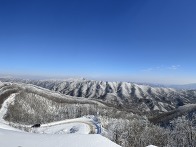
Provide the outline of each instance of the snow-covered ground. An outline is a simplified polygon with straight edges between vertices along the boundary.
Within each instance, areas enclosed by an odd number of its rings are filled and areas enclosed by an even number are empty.
[[[38,133],[47,134],[82,134],[101,134],[101,126],[94,116],[86,116],[84,117],[78,118],[55,122],[41,125],[41,127],[37,128],[35,128],[31,131],[34,131]]]
[[[83,135],[79,134],[66,135],[58,134],[39,134],[31,133],[19,132],[2,129],[0,129],[0,146],[5,147],[67,147],[65,146],[70,147],[121,147],[108,139],[100,135],[96,134]]]
[[[55,122],[50,123],[46,124],[41,124],[41,126],[37,128],[31,128],[31,126],[27,126],[18,124],[11,124],[15,126],[19,125],[24,128],[30,131],[29,132],[25,132],[21,130],[11,127],[8,122],[6,122],[3,118],[7,111],[8,106],[14,104],[15,97],[18,93],[14,93],[9,96],[3,103],[0,109],[0,147],[66,147],[64,146],[73,147],[121,147],[108,139],[100,135],[103,130],[100,123],[96,117],[92,116],[86,116],[79,118],[72,119]],[[154,146],[147,146],[150,147],[156,147]],[[125,93],[126,95],[126,91],[122,91]],[[126,87],[126,85],[123,86]]]
[[[0,146],[5,147],[12,147],[14,146],[19,147],[66,147],[64,146],[73,147],[121,147],[108,139],[104,137],[99,134],[89,134],[92,133],[97,133],[96,130],[96,126],[92,120],[84,117],[84,118],[75,119],[64,121],[47,124],[42,125],[40,128],[32,128],[32,131],[37,133],[34,133],[20,132],[15,129],[10,127],[5,124],[0,124]]]
[[[12,94],[5,100],[0,110],[0,147],[66,147],[64,146],[73,147],[121,147],[108,139],[100,135],[101,133],[101,126],[94,116],[87,116],[79,118],[67,120],[56,122],[46,124],[42,124],[41,127],[37,128],[31,128],[31,126],[23,126],[29,128],[30,132],[35,132],[33,133],[26,132],[13,128],[7,124],[10,124],[4,120],[3,117],[6,113],[7,111],[8,105],[14,103],[14,98],[16,94]]]
[[[7,111],[8,106],[14,102],[14,98],[16,94],[14,93],[15,94],[11,94],[4,102],[1,107],[0,112],[0,122],[4,121],[3,118]]]
[[[3,128],[9,130],[18,130],[16,129],[15,129],[9,126],[8,123],[9,122],[6,122],[3,118],[7,111],[7,109],[10,103],[11,105],[14,101],[15,94],[11,94],[4,102],[1,107],[0,112],[0,128]]]

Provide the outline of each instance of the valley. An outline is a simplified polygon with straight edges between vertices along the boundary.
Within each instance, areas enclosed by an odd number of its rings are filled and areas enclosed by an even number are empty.
[[[62,135],[71,136],[73,142],[77,135],[82,136],[86,134],[89,136],[96,135],[103,144],[106,141],[103,146],[118,146],[117,143],[123,147],[138,146],[144,147],[153,144],[159,146],[169,141],[165,138],[171,137],[170,144],[176,141],[171,135],[172,132],[176,133],[175,131],[170,129],[170,124],[175,125],[176,129],[178,129],[178,118],[182,119],[184,123],[180,124],[192,123],[193,130],[195,130],[194,124],[196,107],[195,100],[196,92],[193,90],[178,90],[170,88],[154,87],[147,85],[143,85],[125,82],[114,82],[94,81],[83,79],[70,79],[62,81],[46,80],[39,80],[7,79],[1,79],[0,94],[0,127],[5,139],[9,132],[14,136],[12,137],[23,135],[19,132],[29,132],[34,134],[27,135],[27,140],[33,138],[42,134],[54,135],[60,139]],[[37,128],[32,128],[30,127],[35,124],[41,124],[41,126]],[[146,138],[144,134],[149,133],[150,138]],[[20,144],[21,142],[17,140],[15,144]],[[117,144],[114,144],[108,140],[114,141]],[[156,130],[156,135],[151,131]],[[47,141],[47,135],[43,135],[41,138],[45,136]],[[196,131],[192,131],[192,136]],[[194,145],[195,141],[190,143]],[[72,147],[71,142],[69,147]],[[94,147],[98,146],[93,144]]]

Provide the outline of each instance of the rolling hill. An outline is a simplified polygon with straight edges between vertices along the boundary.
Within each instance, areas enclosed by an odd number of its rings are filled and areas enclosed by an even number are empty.
[[[114,106],[118,108],[127,109],[137,113],[137,109],[141,112],[165,112],[173,110],[181,105],[195,103],[196,101],[196,91],[192,90],[177,90],[172,88],[158,87],[133,83],[125,82],[117,82],[97,81],[87,80],[82,78],[80,79],[69,79],[61,81],[55,80],[32,80],[10,79],[0,79],[0,80],[9,82],[9,81],[21,83],[25,83],[35,85],[66,95],[83,98],[92,99]]]

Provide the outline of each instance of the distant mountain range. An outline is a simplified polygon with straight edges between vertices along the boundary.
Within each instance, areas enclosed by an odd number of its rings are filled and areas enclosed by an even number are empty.
[[[191,84],[177,85],[170,85],[167,87],[178,89],[183,89],[192,90],[196,90],[196,83],[193,83]]]
[[[176,108],[185,104],[191,104],[196,102],[196,91],[192,90],[182,90],[171,88],[161,87],[160,85],[156,87],[154,84],[154,86],[138,84],[126,82],[115,82],[99,81],[87,80],[83,78],[77,79],[55,80],[28,80],[20,79],[6,78],[2,78],[0,81],[7,82],[13,82],[31,84],[44,88],[48,89],[52,91],[61,93],[62,94],[77,97],[81,97],[95,100],[115,107],[119,109],[124,109],[128,111],[139,113],[143,113],[154,112],[152,113],[161,112],[165,112],[173,110]]]
[[[83,78],[77,79],[55,80],[31,80],[8,78],[0,78],[0,108],[5,100],[15,94],[15,100],[14,105],[10,105],[9,110],[5,118],[5,120],[18,122],[18,118],[22,118],[20,123],[26,123],[36,122],[41,120],[47,122],[54,117],[56,121],[72,116],[73,118],[76,117],[74,111],[80,112],[82,116],[89,113],[95,115],[100,114],[112,117],[117,115],[129,118],[131,115],[140,116],[147,116],[152,123],[158,124],[167,123],[175,118],[185,115],[194,114],[195,116],[196,108],[196,90],[191,90],[168,88],[154,85],[152,86],[145,84],[140,84],[125,82],[115,82],[99,81],[87,80]],[[43,115],[48,117],[43,119]],[[18,115],[24,113],[24,115]],[[26,118],[28,118],[28,122],[27,122]]]
[[[148,85],[152,87],[157,87],[172,88],[177,89],[192,90],[196,90],[196,83],[186,84],[178,84],[180,85],[174,84],[169,85],[167,84],[159,84],[145,83],[138,83],[141,85]]]

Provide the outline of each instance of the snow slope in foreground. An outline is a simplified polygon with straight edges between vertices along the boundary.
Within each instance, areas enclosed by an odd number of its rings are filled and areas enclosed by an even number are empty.
[[[35,133],[20,132],[13,128],[1,122],[0,125],[0,146],[3,147],[67,147],[117,147],[121,147],[108,139],[100,135],[98,129],[100,126],[95,122],[97,121],[93,121],[93,118],[82,117],[82,118],[73,119],[46,124],[42,124],[40,128],[32,128],[32,131],[37,132]],[[98,133],[99,134],[92,134],[94,133]]]
[[[95,128],[99,126],[91,119],[86,117],[85,117],[74,119],[62,121],[47,124],[43,124],[40,128],[33,128],[33,132],[34,131],[38,133],[34,133],[20,132],[13,128],[5,124],[1,123],[0,124],[0,146],[3,147],[67,147],[117,147],[121,147],[108,139],[98,134],[88,134],[91,133],[99,133],[97,128]],[[74,130],[71,133],[70,130]]]
[[[101,127],[98,122],[97,122],[93,116],[88,116],[80,118],[55,122],[47,124],[42,125],[40,128],[35,128],[32,130],[38,133],[31,133],[23,132],[12,127],[8,125],[8,121],[7,123],[3,118],[7,111],[8,105],[14,102],[15,94],[12,94],[5,100],[0,110],[0,147],[67,147],[121,147],[108,139],[100,135],[101,131]]]
[[[108,139],[97,134],[91,134],[87,135],[75,134],[70,135],[66,134],[67,135],[53,134],[54,135],[48,134],[37,134],[21,132],[12,131],[8,130],[0,129],[0,146],[3,147],[67,147],[65,146],[70,147],[121,147]]]

